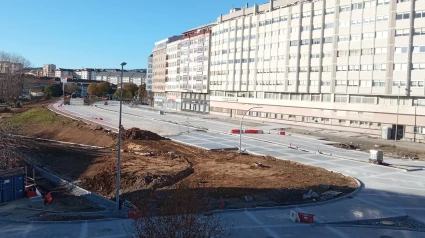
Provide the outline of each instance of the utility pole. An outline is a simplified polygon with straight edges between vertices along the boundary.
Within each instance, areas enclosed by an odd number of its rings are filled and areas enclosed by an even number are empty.
[[[121,152],[121,143],[122,137],[121,139],[122,131],[122,109],[123,89],[123,69],[126,64],[127,63],[123,62],[121,63],[122,69],[121,73],[120,92],[120,102],[119,121],[119,125],[118,144],[118,150],[117,169],[117,173],[116,192],[116,211],[121,210],[120,199],[120,172]]]

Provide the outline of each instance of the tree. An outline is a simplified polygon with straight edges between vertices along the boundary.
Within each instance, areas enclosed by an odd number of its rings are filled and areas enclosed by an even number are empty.
[[[136,84],[132,83],[123,83],[123,89],[125,90],[129,90],[131,92],[132,96],[136,96],[136,92],[140,89],[139,88]]]
[[[0,89],[4,89],[0,91],[0,102],[4,102],[15,101],[21,96],[25,86],[26,86],[28,79],[21,71],[22,68],[26,68],[30,66],[31,62],[22,56],[18,54],[3,52],[5,51],[0,51]]]
[[[65,93],[71,94],[75,92],[81,92],[81,87],[80,87],[77,85],[73,83],[69,83],[65,84]]]
[[[130,100],[134,97],[133,96],[130,90],[123,89],[123,100]],[[118,100],[120,100],[121,96],[120,98],[120,89],[117,89],[114,94],[115,98]]]
[[[54,97],[59,97],[63,94],[62,87],[58,84],[52,84],[54,85],[49,85],[43,89],[43,94],[44,92],[45,96],[49,98]]]
[[[91,95],[98,95],[102,93],[100,91],[99,93],[99,88],[97,87],[97,83],[90,83],[90,84],[87,89],[87,92]]]
[[[101,83],[97,83],[96,88],[97,86],[97,92],[100,92],[100,94],[105,93],[106,93],[110,94],[112,90],[112,88],[109,82],[99,82]]]
[[[137,238],[158,238],[163,237],[186,238],[201,238],[224,237],[230,237],[231,235],[227,226],[232,226],[228,221],[220,223],[218,215],[208,214],[209,208],[209,200],[205,188],[201,188],[198,184],[191,184],[185,181],[182,181],[171,188],[172,190],[168,195],[165,202],[158,201],[157,196],[153,195],[156,199],[150,204],[143,208],[143,216],[140,218],[133,219],[132,226],[133,229],[129,228],[130,237]],[[159,210],[154,208],[157,204],[161,204]]]
[[[137,96],[139,100],[141,100],[145,99],[147,95],[146,86],[143,82],[139,87],[138,91],[137,92]]]
[[[24,141],[21,137],[15,137],[12,132],[0,127],[0,170],[9,169],[18,167],[22,164],[22,160],[26,158],[26,153],[29,148],[25,145],[29,143]]]

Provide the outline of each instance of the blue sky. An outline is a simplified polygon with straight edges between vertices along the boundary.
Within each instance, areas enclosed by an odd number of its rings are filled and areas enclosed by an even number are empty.
[[[217,0],[211,1],[199,0],[69,0],[0,0],[0,20],[1,24],[0,51],[18,53],[29,59],[36,66],[41,66],[46,63],[54,63],[57,67],[68,68],[94,67],[99,68],[117,68],[122,61],[128,62],[128,68],[146,68],[146,58],[150,54],[155,42],[195,27],[215,21],[220,14],[227,14],[232,7],[243,7],[247,2],[251,6],[255,3],[262,3],[266,0],[259,2],[243,0]]]

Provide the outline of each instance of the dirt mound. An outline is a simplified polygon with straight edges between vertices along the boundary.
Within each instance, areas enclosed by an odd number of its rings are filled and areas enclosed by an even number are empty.
[[[148,131],[142,130],[138,128],[133,128],[126,130],[124,129],[122,132],[122,138],[125,140],[164,140],[165,138],[158,135],[158,134]]]

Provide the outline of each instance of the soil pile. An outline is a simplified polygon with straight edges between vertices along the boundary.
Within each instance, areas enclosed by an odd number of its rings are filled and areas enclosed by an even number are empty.
[[[133,128],[126,130],[124,129],[122,132],[122,138],[125,140],[164,140],[165,138],[158,135],[158,134],[148,131],[142,130],[138,128]]]

